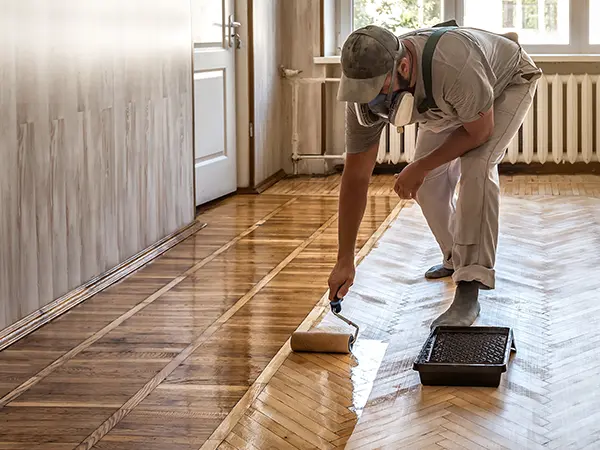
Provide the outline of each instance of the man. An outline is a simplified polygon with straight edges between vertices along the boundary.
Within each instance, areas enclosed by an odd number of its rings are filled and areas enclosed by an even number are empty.
[[[520,46],[514,35],[508,37],[477,29],[458,27],[438,27],[417,30],[398,37],[378,26],[367,26],[352,33],[344,44],[341,57],[342,73],[337,100],[346,101],[346,161],[341,183],[339,206],[339,245],[337,262],[329,278],[330,298],[345,296],[355,277],[354,252],[357,232],[364,213],[369,180],[375,164],[381,132],[387,122],[400,127],[409,123],[419,123],[414,162],[406,166],[396,178],[394,190],[402,199],[416,199],[442,252],[442,262],[430,268],[425,275],[429,280],[451,276],[457,285],[452,305],[431,324],[431,328],[441,325],[470,326],[480,313],[479,289],[494,289],[500,189],[497,167],[530,108],[541,72]],[[460,177],[458,200],[454,200],[455,188]]]

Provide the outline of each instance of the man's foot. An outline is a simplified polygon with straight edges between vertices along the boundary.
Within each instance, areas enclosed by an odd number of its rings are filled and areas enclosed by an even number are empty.
[[[425,274],[425,278],[430,279],[436,279],[448,277],[454,273],[454,269],[449,269],[445,267],[441,264],[431,267]]]
[[[471,326],[478,316],[480,311],[480,305],[478,299],[479,287],[479,283],[475,281],[469,282],[458,282],[453,302],[447,310],[431,323],[431,330],[437,326]]]

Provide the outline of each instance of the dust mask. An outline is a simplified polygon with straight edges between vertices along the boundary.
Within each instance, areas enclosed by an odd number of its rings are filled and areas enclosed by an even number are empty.
[[[385,94],[381,94],[368,104],[369,108],[373,113],[382,118],[389,123],[399,128],[403,127],[411,123],[413,114],[414,100],[412,93],[405,91],[397,91],[390,95]]]
[[[411,123],[413,114],[414,100],[412,93],[404,91],[399,93],[392,102],[388,120],[393,125],[399,128],[403,127]]]

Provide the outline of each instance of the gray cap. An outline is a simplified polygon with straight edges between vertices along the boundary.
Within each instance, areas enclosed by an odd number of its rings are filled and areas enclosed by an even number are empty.
[[[359,103],[367,103],[375,98],[379,94],[387,76],[393,70],[394,58],[401,50],[398,38],[393,33],[379,26],[370,25],[358,29],[349,35],[342,48],[341,60],[342,74],[337,97],[339,101],[343,101]]]

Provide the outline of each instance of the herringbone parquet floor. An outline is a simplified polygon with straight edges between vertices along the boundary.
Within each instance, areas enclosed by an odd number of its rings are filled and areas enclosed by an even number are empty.
[[[449,280],[426,281],[422,273],[439,259],[439,251],[417,205],[399,200],[392,191],[392,176],[374,176],[357,244],[358,275],[342,312],[359,324],[362,332],[351,356],[290,353],[289,336],[296,329],[347,327],[331,315],[326,297],[327,278],[336,258],[339,176],[283,180],[261,195],[236,195],[205,210],[200,217],[208,225],[139,271],[88,300],[0,353],[0,450],[81,450],[334,449],[504,448],[513,449],[600,449],[599,336],[600,308],[600,177],[592,175],[570,176],[503,176],[501,180],[503,196],[496,290],[481,292],[482,313],[478,323],[513,326],[518,350],[498,389],[423,387],[411,366],[427,335],[431,320],[449,305],[455,288]]]
[[[600,312],[600,203],[597,178],[593,177],[504,177],[496,290],[481,292],[482,312],[476,324],[509,326],[514,328],[517,350],[498,388],[423,387],[411,366],[429,331],[429,323],[450,304],[454,288],[451,281],[426,281],[422,272],[439,260],[439,252],[417,205],[408,202],[376,245],[358,266],[356,281],[342,311],[361,326],[361,334],[353,355],[295,354],[284,348],[262,374],[252,392],[239,404],[202,448],[241,449],[250,448],[447,449],[531,449],[600,448],[600,377],[600,355],[598,351]],[[336,183],[313,180],[312,186],[296,180],[294,188],[280,184],[274,193],[298,192],[309,186],[324,195],[335,194]],[[314,326],[321,328],[345,327],[326,310],[324,298]],[[372,195],[381,195],[376,178],[371,188]]]

